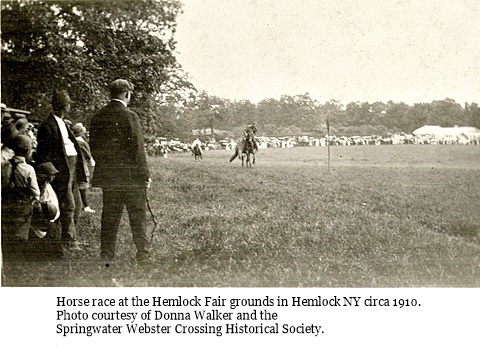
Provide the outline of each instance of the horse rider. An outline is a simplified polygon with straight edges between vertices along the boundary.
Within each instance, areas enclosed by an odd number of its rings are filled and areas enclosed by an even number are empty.
[[[244,134],[245,140],[247,137],[249,132],[250,133],[252,134],[252,138],[255,150],[258,151],[258,143],[256,139],[256,134],[258,129],[257,126],[257,122],[253,122],[252,124],[247,125],[246,129],[244,130]]]
[[[200,153],[200,157],[203,157],[202,144],[203,143],[199,140],[198,136],[192,143],[191,146],[193,152],[196,146],[198,146]]]

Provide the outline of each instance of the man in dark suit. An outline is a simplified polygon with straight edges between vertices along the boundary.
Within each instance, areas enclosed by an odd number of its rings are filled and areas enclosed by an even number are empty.
[[[74,219],[74,215],[79,215],[75,208],[81,208],[81,206],[76,207],[75,202],[75,194],[79,194],[78,189],[74,189],[78,182],[86,182],[86,176],[83,167],[83,159],[81,155],[80,148],[74,136],[69,127],[65,124],[64,117],[69,113],[71,102],[70,97],[66,91],[61,91],[53,95],[52,102],[53,113],[42,123],[38,130],[37,139],[36,165],[46,162],[50,162],[57,168],[58,172],[52,186],[58,196],[60,207],[60,220],[62,232],[61,238],[65,247],[75,251],[80,249],[77,239],[77,233]]]
[[[115,255],[117,235],[124,205],[128,212],[133,239],[137,250],[136,257],[138,261],[144,261],[149,259],[148,240],[146,233],[146,190],[150,183],[150,175],[148,167],[141,124],[138,115],[127,108],[130,101],[134,87],[128,80],[119,79],[112,82],[109,86],[111,99],[109,104],[99,111],[92,119],[90,130],[90,146],[92,154],[96,161],[95,173],[91,185],[103,188],[103,206],[101,228],[101,256],[104,261],[111,261]]]

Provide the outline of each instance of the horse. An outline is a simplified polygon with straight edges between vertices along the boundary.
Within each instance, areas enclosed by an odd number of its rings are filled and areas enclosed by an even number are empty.
[[[242,161],[242,166],[251,167],[255,162],[255,146],[252,133],[247,133],[244,138],[238,140],[234,155],[230,158],[229,162],[232,162],[236,157],[241,157]],[[253,161],[250,160],[250,155],[253,155]]]
[[[198,160],[202,159],[203,161],[203,157],[201,149],[199,144],[196,144],[191,150],[195,157],[195,160]]]
[[[255,163],[255,146],[252,137],[247,137],[243,147],[242,150],[242,166],[244,166],[244,162],[245,162],[247,167],[251,167],[253,163],[254,165]],[[251,162],[250,156],[252,155],[253,156],[253,160]]]

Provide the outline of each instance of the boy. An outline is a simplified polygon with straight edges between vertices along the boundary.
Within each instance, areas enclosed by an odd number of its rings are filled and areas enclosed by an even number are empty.
[[[36,167],[37,180],[40,188],[40,194],[39,203],[35,205],[32,220],[32,235],[31,239],[36,240],[30,248],[32,255],[42,259],[55,258],[53,259],[63,258],[63,252],[61,248],[61,232],[59,220],[60,214],[59,200],[51,184],[55,178],[55,174],[59,172],[51,162],[44,162]]]
[[[9,164],[2,167],[7,180],[2,181],[2,221],[1,225],[2,235],[2,249],[4,261],[25,261],[25,248],[28,237],[33,207],[33,203],[38,200],[40,196],[40,192],[34,168],[26,162],[31,157],[32,145],[31,139],[26,135],[17,135],[12,140],[12,148],[15,155],[9,162]]]
[[[79,189],[84,212],[95,213],[95,211],[89,206],[89,202],[87,196],[87,191],[90,187],[90,183],[93,175],[93,171],[95,166],[95,162],[91,154],[91,151],[88,143],[84,137],[87,133],[87,129],[83,125],[82,123],[76,123],[71,129],[78,143],[81,152],[83,157],[83,161],[86,178],[86,182],[80,183],[78,185],[78,189]]]
[[[60,215],[60,211],[58,198],[51,184],[55,177],[55,174],[59,172],[53,165],[51,162],[45,162],[36,167],[36,171],[37,179],[40,190],[40,195],[39,200],[40,202],[34,210],[34,220],[32,223],[34,227],[34,230],[38,237],[42,238],[46,235],[45,231],[36,231],[38,230],[49,229],[48,224],[57,222]]]

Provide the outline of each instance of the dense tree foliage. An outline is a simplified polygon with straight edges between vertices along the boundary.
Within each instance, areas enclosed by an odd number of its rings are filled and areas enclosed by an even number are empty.
[[[417,103],[412,106],[401,102],[397,103],[390,101],[386,103],[380,102],[369,103],[351,102],[345,105],[336,100],[321,103],[311,98],[309,94],[293,96],[283,96],[278,99],[269,98],[254,104],[246,100],[236,101],[224,100],[208,96],[202,92],[202,110],[207,110],[207,118],[213,122],[214,128],[233,130],[238,136],[246,124],[257,121],[260,127],[259,132],[264,135],[279,136],[279,135],[326,134],[327,130],[326,125],[327,117],[330,122],[332,132],[338,135],[385,135],[389,133],[410,133],[414,130],[424,125],[438,125],[446,127],[459,126],[474,126],[480,128],[480,109],[476,103],[461,105],[451,99],[439,100],[428,103]],[[194,119],[203,119],[199,114],[200,110],[187,105],[185,116]],[[214,105],[223,105],[220,109],[221,117],[211,117],[211,109]]]
[[[106,102],[108,97],[106,85],[115,78],[126,78],[136,85],[131,107],[140,114],[147,131],[154,133],[160,129],[173,126],[167,116],[176,117],[174,113],[168,112],[168,107],[177,103],[179,91],[192,88],[186,80],[174,54],[175,44],[174,36],[177,16],[181,10],[179,1],[155,0],[49,1],[44,2],[23,0],[19,1],[2,1],[2,102],[20,108],[31,110],[41,120],[48,112],[49,95],[56,90],[67,89],[75,103],[70,116],[75,120],[87,121],[93,112]]]

